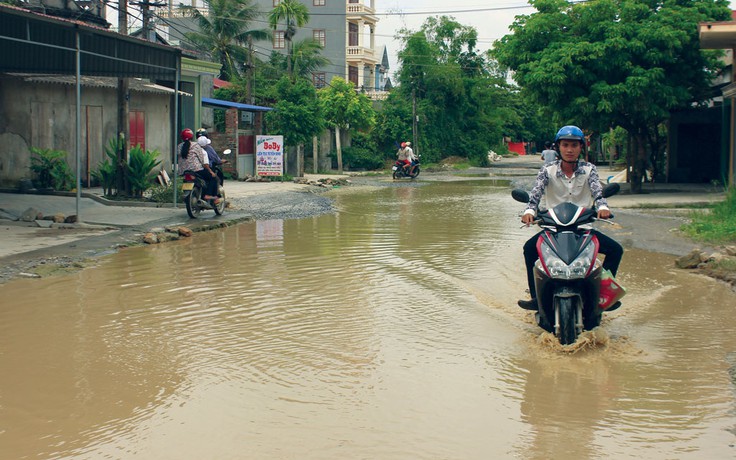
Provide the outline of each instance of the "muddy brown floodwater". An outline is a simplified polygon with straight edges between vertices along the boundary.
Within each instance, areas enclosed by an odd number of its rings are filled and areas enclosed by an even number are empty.
[[[525,289],[520,247],[532,232],[518,227],[519,204],[511,201],[508,188],[477,181],[426,184],[389,182],[384,186],[336,193],[337,214],[304,219],[248,223],[164,245],[128,249],[78,273],[40,280],[17,280],[3,284],[0,314],[0,459],[478,459],[731,458],[736,457],[734,371],[736,363],[735,294],[712,279],[673,269],[673,257],[639,250],[626,252],[619,279],[629,289],[623,305],[578,346],[565,350],[533,324],[531,315],[514,305]]]

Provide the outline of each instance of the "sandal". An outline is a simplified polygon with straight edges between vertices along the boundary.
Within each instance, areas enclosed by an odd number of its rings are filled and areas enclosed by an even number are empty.
[[[218,205],[222,203],[223,199],[224,198],[218,197],[216,197],[216,198],[212,200],[213,205]]]

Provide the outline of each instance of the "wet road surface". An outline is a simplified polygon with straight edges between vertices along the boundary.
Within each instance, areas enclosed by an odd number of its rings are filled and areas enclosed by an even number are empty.
[[[520,247],[533,231],[518,227],[519,204],[512,201],[506,187],[480,181],[426,184],[404,182],[335,194],[337,213],[305,219],[248,223],[155,247],[132,248],[101,260],[98,266],[70,275],[38,280],[15,280],[2,286],[4,302],[0,312],[0,458],[283,459],[379,458],[383,459],[588,458],[733,458],[734,436],[735,294],[714,280],[673,269],[673,257],[634,249],[626,252],[619,279],[629,289],[622,308],[606,317],[600,329],[588,334],[577,347],[564,349],[534,324],[530,314],[514,306],[525,287]]]

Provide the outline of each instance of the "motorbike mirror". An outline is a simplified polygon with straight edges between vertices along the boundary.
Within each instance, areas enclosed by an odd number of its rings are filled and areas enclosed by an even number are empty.
[[[224,153],[222,154],[227,155],[231,153],[231,149],[227,149],[222,152]]]
[[[620,185],[617,183],[611,183],[607,185],[606,185],[603,190],[603,197],[607,198],[616,194],[619,193],[620,189]]]
[[[520,189],[515,189],[513,190],[512,190],[511,194],[514,200],[524,203],[526,203],[529,201],[529,197],[528,193],[524,190]]]

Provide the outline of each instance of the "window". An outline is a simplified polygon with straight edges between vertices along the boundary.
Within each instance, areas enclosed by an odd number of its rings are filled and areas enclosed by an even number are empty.
[[[319,43],[321,47],[325,47],[326,41],[326,34],[325,30],[313,30],[313,40]]]
[[[313,6],[325,6],[326,0],[313,0]]]
[[[321,72],[319,73],[313,73],[312,75],[313,79],[313,83],[316,88],[322,88],[326,86],[325,72]]]
[[[358,30],[359,29],[358,24],[353,23],[349,23],[349,41],[348,46],[358,46],[359,43]]]
[[[275,31],[273,35],[273,48],[276,49],[284,49],[285,47],[285,32],[283,31]]]
[[[358,81],[358,68],[354,66],[349,66],[348,69],[348,81],[352,82],[355,86],[356,88],[359,86]]]

